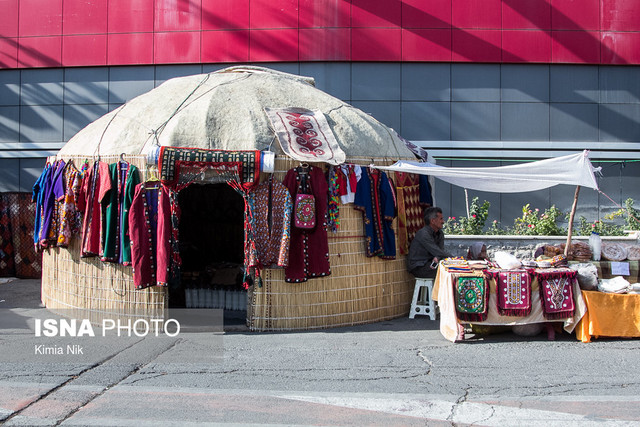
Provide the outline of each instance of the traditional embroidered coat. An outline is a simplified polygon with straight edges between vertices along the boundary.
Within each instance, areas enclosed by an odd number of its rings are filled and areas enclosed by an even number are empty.
[[[131,244],[131,251],[135,289],[141,289],[153,286],[167,286],[169,279],[171,252],[170,248],[171,228],[171,211],[168,190],[158,183],[141,183],[136,186],[135,193],[129,212],[128,221]]]
[[[68,162],[63,174],[64,186],[55,186],[54,191],[56,199],[58,203],[58,218],[57,241],[57,246],[62,247],[68,247],[72,238],[80,229],[81,216],[77,209],[77,199],[81,188],[83,172],[78,170],[72,162]]]
[[[119,263],[126,265],[131,265],[131,256],[128,217],[136,186],[140,183],[139,173],[137,167],[122,160],[109,165],[109,171],[111,182],[111,189],[107,195],[107,201],[105,211],[105,222],[104,249],[101,261]]]
[[[354,205],[355,209],[362,211],[366,241],[366,256],[371,257],[376,255],[384,259],[395,259],[396,254],[395,235],[391,225],[395,215],[395,205],[392,190],[386,174],[376,169],[363,168],[362,176],[358,183]]]
[[[78,208],[83,214],[81,257],[88,257],[97,256],[102,253],[103,243],[103,228],[104,224],[103,211],[101,203],[107,193],[111,187],[111,181],[109,175],[109,166],[104,162],[96,161],[89,171],[83,178],[83,182],[78,199]]]
[[[46,164],[42,173],[34,185],[32,191],[32,202],[36,203],[35,211],[36,211],[34,226],[34,233],[33,238],[36,251],[39,251],[40,232],[42,225],[43,202],[47,184],[50,182],[50,177],[53,170],[51,164]]]
[[[284,185],[277,181],[271,179],[262,183],[250,193],[250,201],[252,208],[254,223],[254,234],[257,254],[249,260],[248,267],[268,267],[273,264],[282,267],[288,266],[291,223],[292,200],[288,190]]]
[[[328,248],[327,224],[328,187],[324,174],[321,169],[314,167],[309,167],[308,176],[310,194],[314,195],[316,210],[316,226],[312,229],[301,229],[292,224],[291,229],[291,238],[289,252],[289,264],[285,270],[285,282],[303,282],[310,278],[330,275],[329,253]],[[289,170],[286,175],[283,183],[288,189],[294,202],[294,211],[296,194],[302,191],[300,179],[300,175],[303,170],[300,166]]]
[[[40,229],[40,236],[39,245],[41,249],[49,247],[56,244],[57,238],[58,216],[55,192],[56,187],[63,188],[63,173],[66,164],[63,160],[59,160],[52,166],[52,170],[48,180],[45,184],[45,193],[42,202],[42,223]]]

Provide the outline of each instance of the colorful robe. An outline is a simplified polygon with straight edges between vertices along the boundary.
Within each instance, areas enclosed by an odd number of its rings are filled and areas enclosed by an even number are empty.
[[[35,213],[34,230],[33,240],[36,251],[39,251],[40,232],[42,225],[43,203],[47,185],[50,181],[51,174],[53,170],[51,164],[47,163],[42,173],[35,183],[32,189],[32,202],[36,203]]]
[[[302,229],[291,225],[291,237],[289,253],[289,264],[285,269],[285,282],[303,282],[310,278],[330,275],[330,270],[327,229],[328,186],[323,171],[316,167],[310,167],[308,172],[309,186],[309,192],[315,197],[316,215],[316,226],[312,229]],[[301,187],[300,175],[303,170],[302,166],[288,170],[283,183],[288,189],[294,202],[297,194],[303,191]]]
[[[268,267],[274,264],[281,267],[286,267],[289,262],[289,250],[291,226],[291,214],[293,203],[288,190],[284,185],[277,181],[271,179],[262,183],[250,193],[250,201],[252,208],[254,224],[254,235],[256,248],[249,260],[248,266],[261,268]]]
[[[362,176],[358,183],[354,204],[354,208],[361,211],[363,216],[364,230],[366,238],[366,256],[371,257],[376,255],[384,259],[396,259],[396,249],[395,234],[392,227],[392,222],[395,216],[395,207],[393,194],[386,174],[376,169],[363,168]]]
[[[133,199],[136,186],[140,183],[139,173],[137,167],[122,160],[109,165],[109,171],[111,182],[111,189],[106,197],[105,218],[104,250],[102,256],[102,261],[117,263],[131,265],[131,254],[128,219],[130,207]]]
[[[52,244],[55,245],[57,239],[56,235],[58,220],[55,192],[56,194],[56,188],[63,188],[64,184],[62,178],[66,163],[62,160],[58,160],[52,167],[52,171],[49,176],[49,180],[45,183],[45,192],[42,203],[42,223],[40,229],[39,245],[41,249],[50,247]]]
[[[157,182],[153,183],[140,183],[135,187],[135,192],[129,212],[128,219],[129,232],[131,240],[131,256],[133,268],[134,283],[135,289],[142,289],[152,286],[167,286],[169,281],[171,256],[170,242],[171,236],[171,210],[168,190]]]
[[[111,181],[109,175],[109,168],[107,164],[100,161],[96,161],[83,178],[83,182],[78,199],[78,209],[84,214],[82,229],[81,257],[91,257],[100,255],[102,253],[104,232],[104,215],[101,203],[111,187]]]
[[[64,186],[56,186],[54,189],[56,199],[58,203],[58,226],[56,234],[56,242],[58,247],[68,247],[73,236],[80,230],[81,216],[77,209],[77,201],[81,186],[83,173],[86,169],[79,171],[70,160],[67,165],[63,173],[63,178]],[[89,166],[85,162],[84,167]]]

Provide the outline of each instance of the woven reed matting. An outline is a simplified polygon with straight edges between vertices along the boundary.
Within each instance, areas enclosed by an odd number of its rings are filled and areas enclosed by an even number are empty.
[[[340,231],[336,234],[329,233],[330,258],[332,274],[327,277],[314,279],[298,284],[285,283],[283,270],[269,269],[263,272],[263,288],[253,288],[249,296],[251,304],[247,311],[247,322],[252,330],[263,331],[325,328],[370,323],[408,315],[415,279],[407,271],[403,255],[392,261],[366,257],[361,213],[353,209],[352,205],[340,205]],[[122,319],[132,316],[149,318],[158,316],[168,303],[167,289],[154,287],[138,291],[134,290],[131,268],[102,262],[97,258],[79,258],[79,239],[75,239],[68,249],[56,248],[46,250],[43,259],[42,300],[47,308],[64,310],[73,309],[78,310],[78,316],[99,324],[103,318],[119,318],[113,313],[122,313]],[[282,180],[287,170],[299,163],[279,157],[276,161],[276,178]],[[124,158],[140,168],[143,180],[147,178],[145,158],[140,156]],[[348,162],[366,165],[371,164],[371,159],[352,159]],[[376,164],[392,164],[392,159],[376,159]],[[118,156],[104,157],[100,160],[110,163],[117,160]],[[84,159],[77,157],[78,164]]]
[[[91,323],[99,324],[105,319],[119,319],[123,321],[140,319],[163,318],[163,310],[168,306],[167,288],[152,287],[142,290],[134,289],[132,268],[116,264],[102,262],[99,257],[80,258],[80,238],[73,238],[69,248],[52,248],[44,251],[42,263],[42,301],[47,308],[64,315],[90,319]],[[148,178],[144,156],[128,156],[124,159],[139,167],[141,172],[141,179]],[[102,156],[100,160],[110,163],[117,161],[119,156]],[[75,158],[76,164],[80,165],[84,158]]]
[[[247,317],[251,330],[264,331],[314,329],[370,323],[408,315],[415,282],[415,278],[406,271],[406,257],[398,255],[397,260],[383,260],[376,257],[366,258],[362,214],[350,205],[340,205],[340,226],[338,234],[329,233],[331,276],[311,279],[303,283],[285,283],[283,269],[266,269],[263,273],[263,287],[254,285],[250,290],[250,307]],[[287,170],[299,162],[277,158],[275,177],[282,181]],[[371,159],[359,159],[349,158],[348,162],[366,165],[371,164]],[[375,164],[392,164],[392,160],[376,159]]]

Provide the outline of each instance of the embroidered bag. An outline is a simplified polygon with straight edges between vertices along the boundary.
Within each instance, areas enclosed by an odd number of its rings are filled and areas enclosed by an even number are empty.
[[[295,212],[294,223],[297,228],[306,229],[311,229],[315,228],[316,222],[315,214],[316,212],[314,195],[308,194],[297,194],[296,196],[294,212]]]

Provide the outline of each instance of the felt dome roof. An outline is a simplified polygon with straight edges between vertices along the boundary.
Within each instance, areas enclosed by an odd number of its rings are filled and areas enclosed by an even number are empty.
[[[59,151],[58,155],[139,155],[156,145],[164,146],[232,150],[264,150],[270,147],[278,154],[282,153],[264,109],[296,107],[323,112],[340,146],[348,157],[411,159],[415,158],[395,132],[366,113],[316,88],[313,78],[294,75],[259,67],[244,66],[227,68],[216,72],[170,79],[152,90],[135,98],[91,123],[70,139]]]

